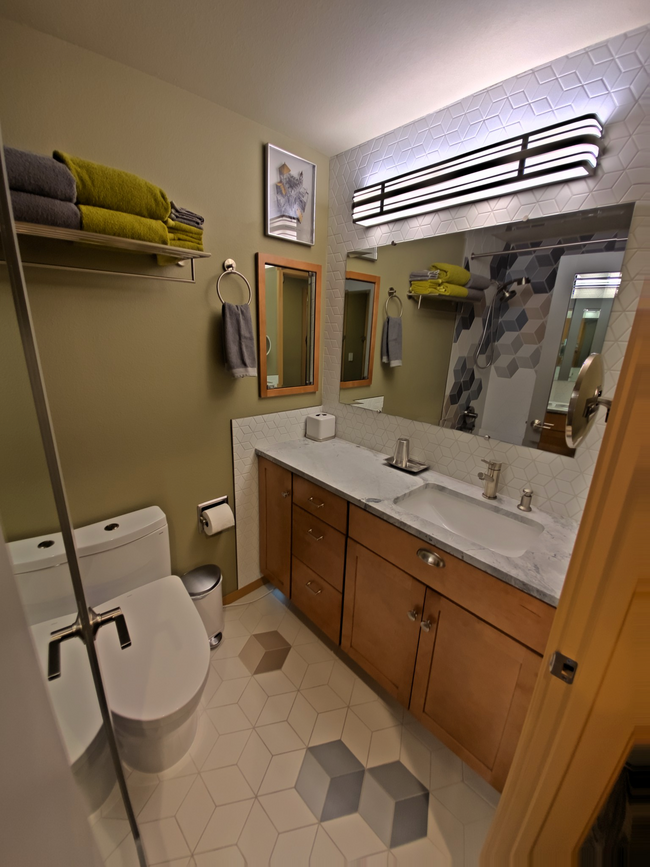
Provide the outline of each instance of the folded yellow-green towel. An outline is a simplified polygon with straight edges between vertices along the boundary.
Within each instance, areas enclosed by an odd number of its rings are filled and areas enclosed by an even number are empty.
[[[180,234],[169,232],[170,241],[183,241],[192,244],[202,245],[203,240],[201,235],[197,237],[193,236],[189,236],[184,234]]]
[[[410,285],[411,290],[414,294],[429,295],[439,295],[453,297],[466,298],[468,295],[468,290],[463,286],[437,280],[431,280],[429,281],[413,281]]]
[[[438,270],[440,279],[444,282],[454,284],[458,286],[465,286],[469,281],[472,275],[466,269],[456,265],[445,263],[433,263],[430,267],[431,270]]]
[[[159,220],[149,219],[131,214],[85,205],[79,205],[81,216],[82,229],[89,232],[134,239],[158,244],[169,245],[169,237],[165,224]]]
[[[201,241],[192,241],[182,238],[180,239],[169,234],[169,242],[170,246],[194,250],[201,252],[203,251],[203,245]]]
[[[186,236],[192,239],[201,240],[203,236],[203,229],[190,226],[186,224],[168,219],[166,222],[170,235]]]
[[[54,151],[53,157],[66,165],[76,179],[77,203],[156,220],[164,221],[169,217],[171,210],[170,200],[162,189],[133,174],[69,155],[60,151]]]

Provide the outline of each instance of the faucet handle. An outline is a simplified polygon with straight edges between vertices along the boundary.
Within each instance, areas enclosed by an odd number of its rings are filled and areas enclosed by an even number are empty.
[[[480,459],[487,464],[489,470],[501,470],[503,463],[492,459]]]

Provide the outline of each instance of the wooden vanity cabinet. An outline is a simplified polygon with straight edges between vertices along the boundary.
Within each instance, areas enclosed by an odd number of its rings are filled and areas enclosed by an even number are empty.
[[[260,566],[262,575],[277,587],[288,597],[291,592],[291,556],[292,512],[292,472],[259,456],[259,494],[260,550]]]
[[[484,621],[432,590],[427,589],[423,616],[425,628],[421,630],[410,707],[411,712],[432,732],[500,792],[511,764],[530,700],[542,657]]]

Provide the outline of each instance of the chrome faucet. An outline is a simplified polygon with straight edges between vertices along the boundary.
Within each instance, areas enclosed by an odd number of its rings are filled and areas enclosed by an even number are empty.
[[[526,487],[522,490],[522,494],[520,502],[517,507],[519,510],[523,511],[528,512],[532,511],[531,502],[533,493],[534,493],[530,487]]]
[[[502,462],[491,460],[482,459],[482,462],[486,463],[487,467],[487,472],[478,472],[478,478],[484,482],[484,490],[482,496],[488,499],[496,499],[498,485],[502,468]]]

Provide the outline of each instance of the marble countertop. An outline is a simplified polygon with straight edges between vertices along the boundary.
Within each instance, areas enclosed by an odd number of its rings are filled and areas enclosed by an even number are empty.
[[[536,521],[545,529],[522,556],[513,557],[497,553],[468,540],[429,520],[405,512],[394,504],[395,500],[425,484],[435,484],[464,495],[485,506],[486,502],[481,495],[481,488],[430,470],[413,477],[383,464],[387,456],[337,438],[320,443],[304,438],[257,449],[256,453],[341,496],[350,502],[547,603],[557,606],[577,532],[576,523],[534,509],[524,516],[516,507],[516,501],[499,495],[493,504],[519,522]]]

